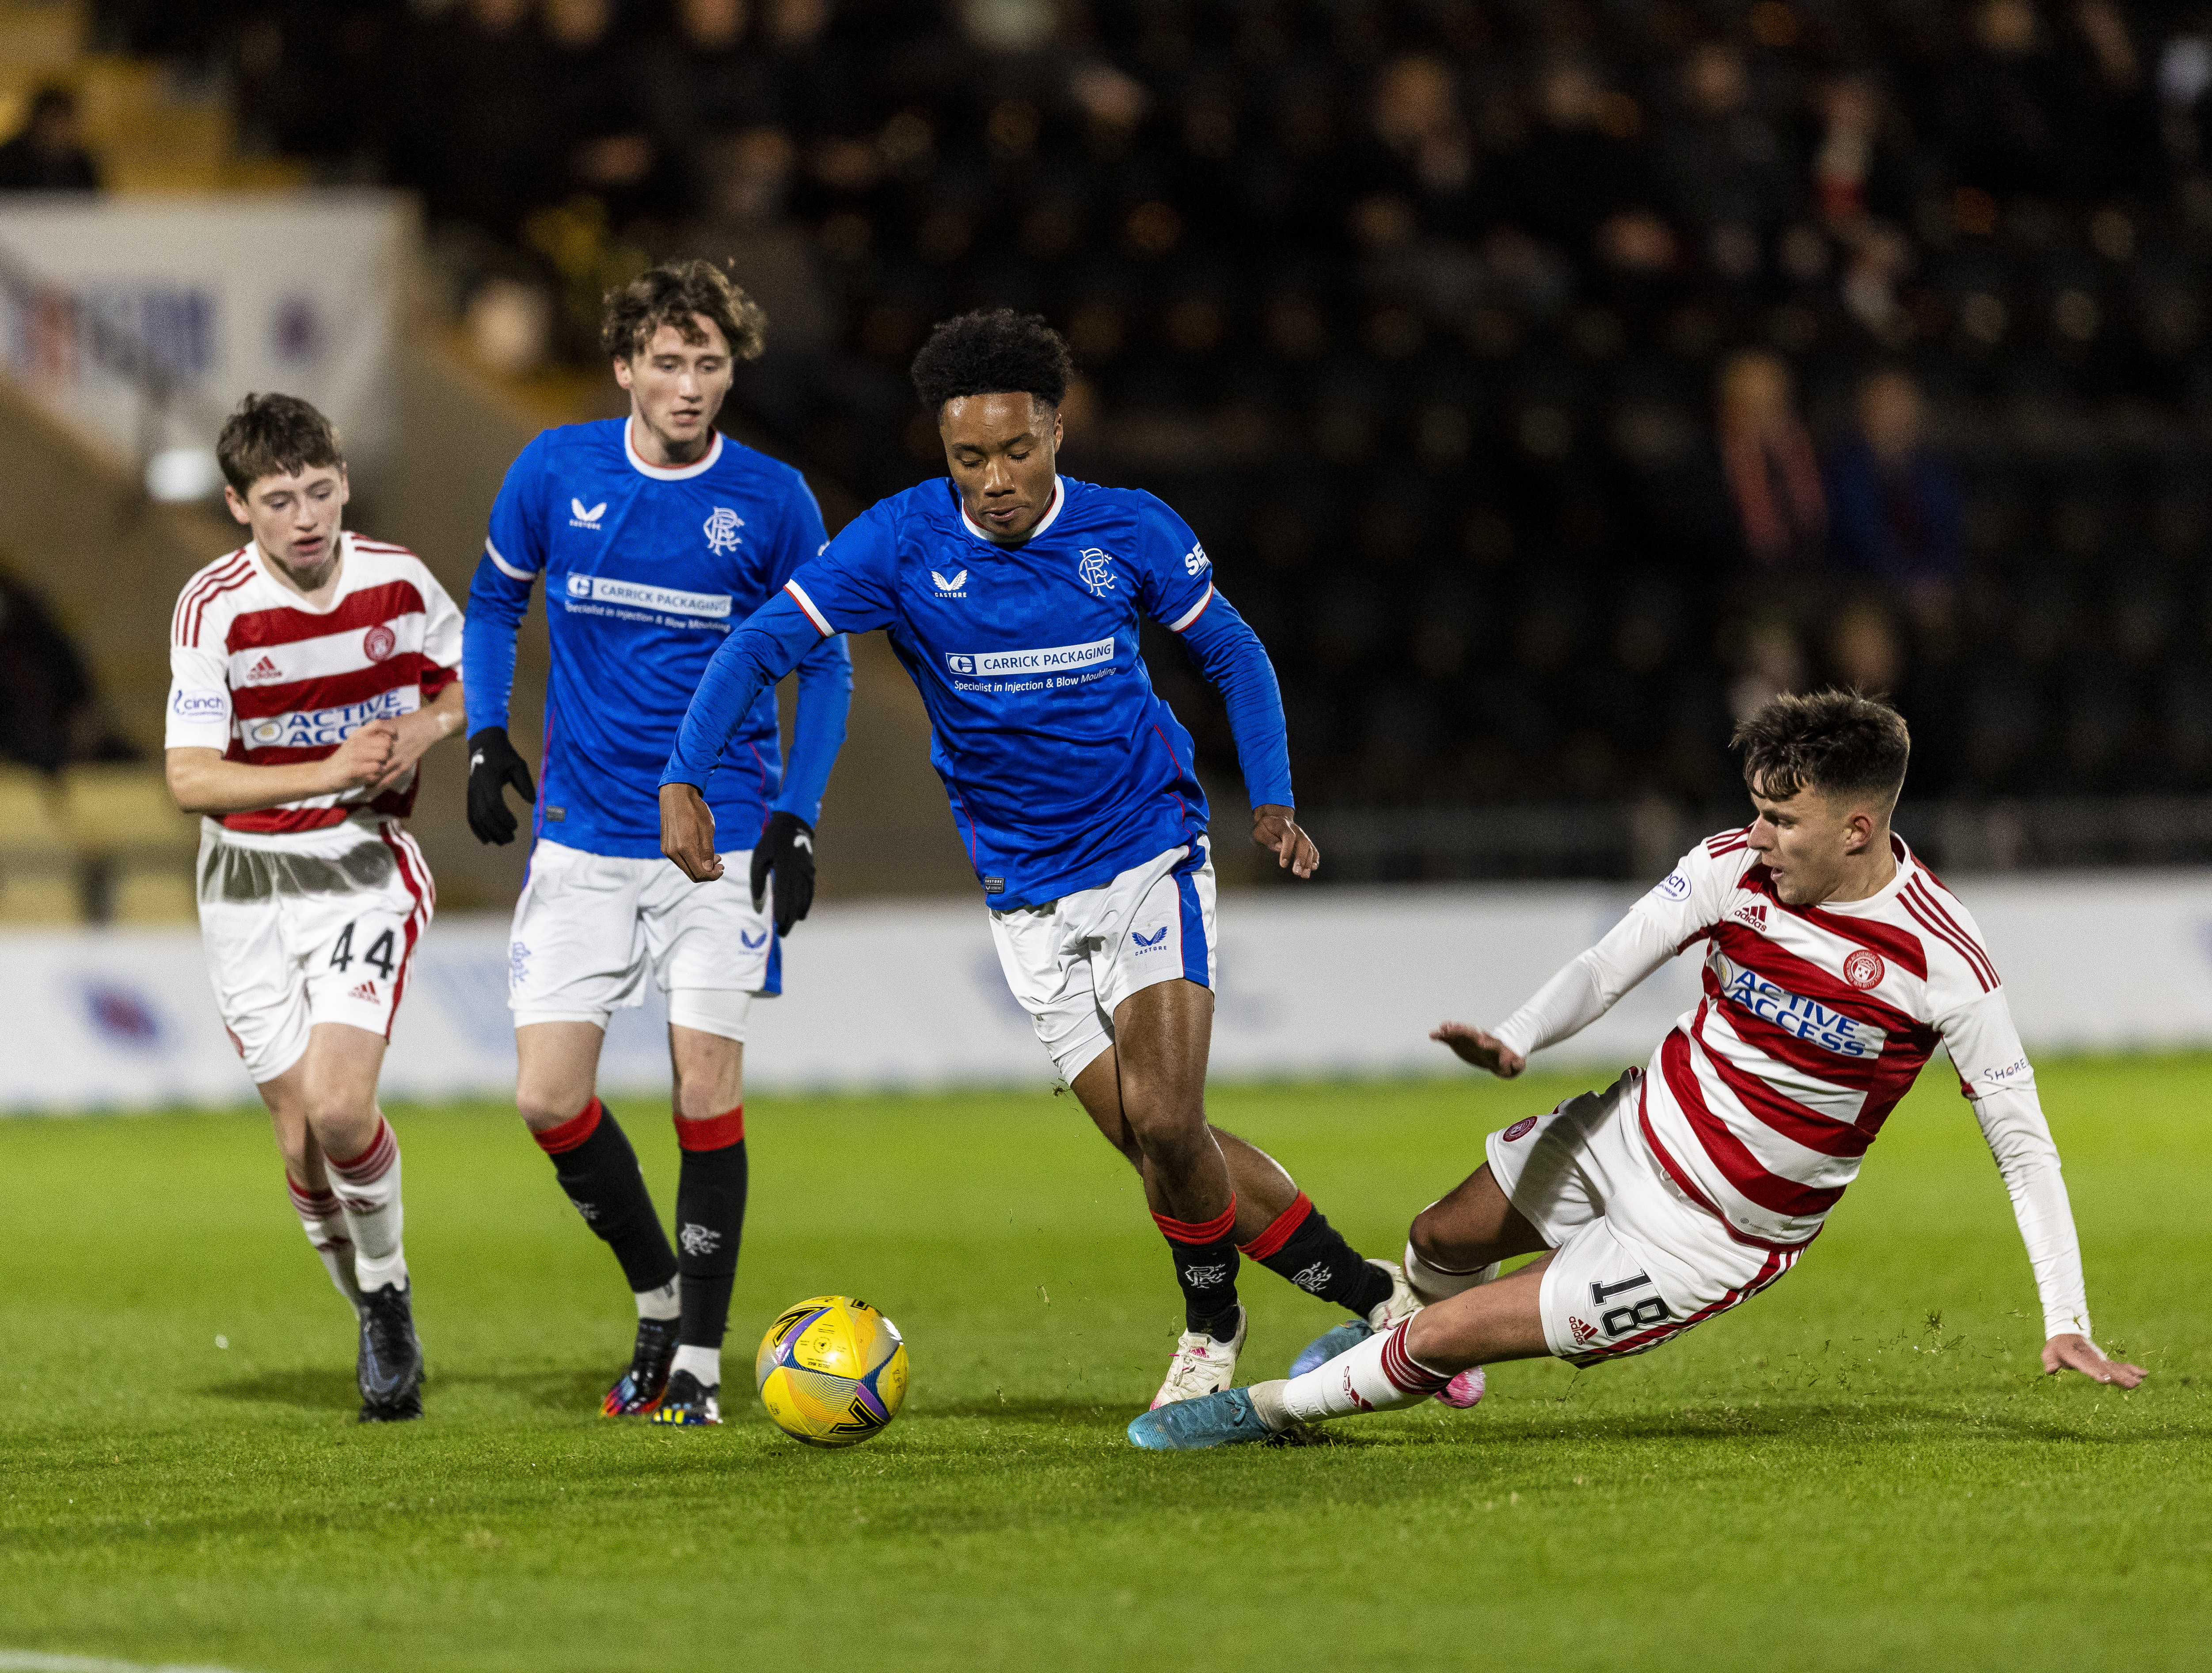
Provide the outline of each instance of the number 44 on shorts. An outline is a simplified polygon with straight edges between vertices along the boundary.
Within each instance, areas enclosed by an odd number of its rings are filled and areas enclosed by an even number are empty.
[[[362,964],[376,970],[388,981],[392,978],[396,967],[395,930],[387,926],[359,957]],[[343,971],[349,970],[355,960],[354,942],[356,922],[349,922],[333,945],[329,967]]]

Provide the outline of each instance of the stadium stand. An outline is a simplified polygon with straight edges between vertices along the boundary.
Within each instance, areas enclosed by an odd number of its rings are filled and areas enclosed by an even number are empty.
[[[668,252],[726,255],[781,326],[740,387],[751,422],[866,500],[927,471],[935,445],[904,389],[904,363],[933,318],[980,303],[1037,308],[1072,336],[1086,377],[1072,406],[1071,470],[1158,488],[1189,515],[1282,667],[1303,801],[1352,814],[1336,875],[1461,875],[1476,852],[1505,870],[1562,863],[1518,841],[1485,847],[1480,809],[1580,806],[1601,833],[1566,869],[1607,870],[1733,797],[1717,748],[1734,714],[1775,688],[1835,679],[1897,691],[1917,724],[1916,794],[1942,802],[1960,852],[2004,858],[2008,801],[2212,792],[2212,611],[2200,562],[2212,518],[2202,458],[2212,373],[2200,300],[2212,228],[2202,129],[2212,101],[2212,42],[2192,11],[2166,4],[1633,0],[1158,0],[1075,7],[909,0],[739,0],[109,4],[95,8],[100,43],[166,60],[173,85],[232,85],[243,155],[295,158],[320,179],[394,181],[422,192],[452,313],[507,342],[510,367],[587,356],[590,302],[605,282]],[[2185,808],[2119,854],[2137,860],[2197,854]],[[1232,767],[1225,727],[1195,689],[1176,691],[1216,767]]]

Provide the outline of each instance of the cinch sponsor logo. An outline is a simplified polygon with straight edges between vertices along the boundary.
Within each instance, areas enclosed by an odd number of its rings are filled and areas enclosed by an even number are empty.
[[[1685,875],[1678,871],[1670,875],[1656,886],[1655,892],[1669,900],[1679,901],[1686,898],[1691,891],[1691,883]]]
[[[339,744],[363,724],[380,718],[397,718],[414,712],[419,688],[410,686],[391,690],[356,704],[322,709],[297,711],[245,723],[241,729],[246,743],[251,749],[303,749]]]
[[[1114,660],[1115,641],[1112,637],[1085,644],[1054,647],[970,653],[947,653],[947,664],[953,673],[970,675],[1010,675],[1055,671],[1094,666]]]
[[[731,595],[696,593],[599,576],[570,574],[566,589],[570,598],[652,609],[667,614],[708,618],[726,618],[732,612]]]
[[[1886,1037],[1881,1031],[1784,989],[1748,969],[1740,967],[1723,988],[1723,997],[1798,1038],[1842,1056],[1863,1058],[1878,1053]]]
[[[204,691],[179,690],[173,698],[173,711],[179,718],[224,719],[229,713],[230,706],[227,694]]]

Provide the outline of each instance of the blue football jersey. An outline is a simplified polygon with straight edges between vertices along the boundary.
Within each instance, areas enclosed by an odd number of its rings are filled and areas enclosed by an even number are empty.
[[[784,588],[823,634],[886,628],[890,644],[918,686],[933,723],[932,761],[947,787],[958,833],[993,906],[1028,905],[1097,885],[1204,832],[1208,815],[1188,734],[1152,687],[1139,653],[1139,621],[1150,617],[1181,633],[1194,627],[1214,597],[1210,561],[1188,524],[1152,494],[1059,479],[1054,508],[1020,546],[995,544],[964,515],[953,483],[940,477],[880,502],[848,527]]]
[[[486,551],[472,588],[462,658],[470,732],[507,723],[516,627],[536,577],[545,577],[551,665],[534,833],[599,855],[659,857],[658,779],[702,672],[726,635],[825,545],[818,506],[798,471],[717,433],[703,458],[689,467],[653,467],[635,452],[626,418],[550,429],[533,439],[510,467],[491,512]],[[826,639],[799,664],[801,724],[790,785],[786,785],[774,692],[755,700],[724,749],[708,800],[726,847],[750,846],[771,808],[787,808],[812,825],[842,727],[851,676],[842,639]],[[834,736],[808,746],[809,676],[834,701]]]

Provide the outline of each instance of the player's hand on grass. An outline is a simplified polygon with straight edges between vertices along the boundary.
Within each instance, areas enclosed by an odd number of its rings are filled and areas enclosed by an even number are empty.
[[[2143,1367],[2108,1359],[2096,1345],[2081,1334],[2065,1333],[2050,1338],[2042,1353],[2042,1366],[2046,1375],[2070,1369],[2100,1383],[2132,1390],[2148,1374]]]
[[[1317,846],[1296,821],[1290,808],[1267,803],[1253,809],[1255,844],[1276,853],[1279,868],[1289,868],[1300,878],[1310,878],[1319,868],[1320,858]]]
[[[662,852],[694,882],[704,882],[721,877],[724,869],[715,849],[714,817],[697,787],[679,782],[661,785],[659,797]]]
[[[1486,1069],[1502,1079],[1514,1078],[1523,1070],[1527,1059],[1485,1031],[1462,1023],[1445,1022],[1431,1033],[1430,1039],[1449,1046],[1460,1058],[1479,1068]]]
[[[346,791],[374,786],[389,771],[398,742],[396,730],[389,720],[374,720],[363,724],[345,738],[326,761],[333,791]]]
[[[537,792],[528,765],[514,748],[503,726],[487,726],[470,738],[470,769],[467,790],[467,811],[470,827],[482,843],[503,846],[514,840],[518,820],[504,801],[504,788],[512,784],[526,803],[534,803]]]
[[[750,882],[754,910],[762,910],[771,872],[774,879],[774,924],[778,936],[787,937],[809,912],[815,890],[816,871],[812,827],[791,813],[780,811],[773,814],[752,852]]]

